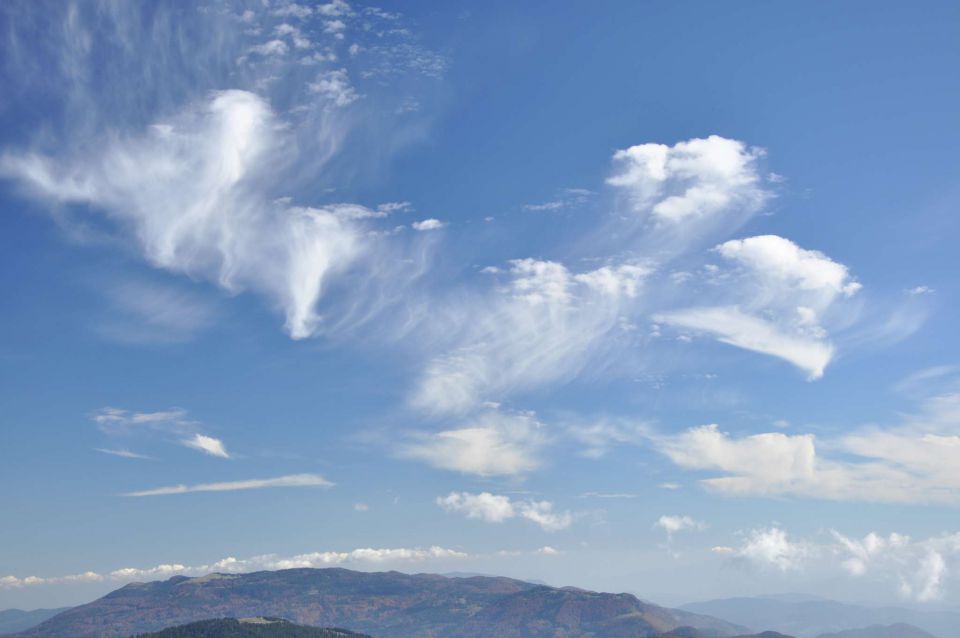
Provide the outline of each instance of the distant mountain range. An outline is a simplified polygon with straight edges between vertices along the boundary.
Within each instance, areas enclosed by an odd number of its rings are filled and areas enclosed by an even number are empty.
[[[16,609],[0,610],[0,635],[13,633],[25,630],[34,626],[70,608],[66,607],[54,609],[39,609],[27,611]]]
[[[156,632],[141,634],[132,638],[371,638],[370,636],[336,628],[320,628],[295,624],[280,618],[256,617],[255,618],[237,619],[228,618],[200,621],[177,626]],[[691,627],[683,627],[650,638],[703,638],[703,633]],[[731,638],[793,638],[774,632],[765,632],[761,634],[746,636],[737,636]]]
[[[409,575],[396,572],[368,573],[333,568],[329,569],[299,569],[243,574],[213,574],[198,578],[176,577],[160,582],[130,584],[91,603],[72,608],[18,635],[24,638],[121,638],[210,618],[276,617],[315,627],[341,627],[380,638],[644,638],[664,634],[683,626],[692,628],[684,638],[722,638],[750,633],[745,627],[690,612],[665,608],[641,601],[631,594],[600,593],[573,588],[555,588],[499,577],[451,578],[430,574]]]
[[[341,629],[312,627],[294,624],[282,619],[275,618],[253,617],[255,618],[235,619],[229,618],[200,621],[170,628],[153,633],[141,634],[135,638],[370,638],[369,636]]]
[[[722,599],[683,605],[681,609],[701,614],[706,614],[752,628],[767,628],[804,638],[960,638],[960,612],[944,611],[929,611],[892,607],[872,607],[848,604],[822,599],[807,598],[759,597]]]
[[[859,629],[851,629],[833,633],[823,634],[818,638],[937,638],[932,634],[912,625],[901,623],[887,626],[875,625]]]

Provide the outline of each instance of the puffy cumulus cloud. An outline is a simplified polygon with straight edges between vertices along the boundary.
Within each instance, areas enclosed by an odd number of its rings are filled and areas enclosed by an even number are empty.
[[[263,570],[274,570],[296,568],[318,568],[344,564],[361,569],[371,565],[400,565],[412,563],[456,561],[470,557],[466,553],[438,546],[422,548],[360,548],[348,551],[325,551],[286,556],[267,554],[245,559],[228,557],[209,564],[191,566],[177,563],[163,564],[148,568],[126,567],[102,574],[90,571],[75,575],[45,577],[29,576],[25,577],[5,576],[0,577],[0,589],[9,589],[33,586],[67,584],[87,582],[127,582],[166,578],[176,575],[198,576],[213,573],[239,573]]]
[[[783,572],[802,569],[806,563],[816,552],[815,547],[803,541],[791,541],[786,531],[777,527],[752,530],[745,534],[742,544],[731,551],[718,551],[714,548],[715,553],[731,554],[737,558],[763,568],[772,568]]]
[[[689,516],[683,515],[663,515],[658,518],[654,525],[659,528],[665,531],[669,538],[674,534],[683,531],[698,531],[706,528],[706,524],[696,520]]]
[[[947,394],[930,399],[918,414],[905,417],[901,424],[884,428],[873,426],[858,429],[844,435],[817,440],[812,434],[789,435],[782,432],[769,432],[737,437],[721,431],[717,425],[699,426],[674,435],[651,435],[652,443],[678,466],[694,470],[722,472],[723,476],[702,479],[701,483],[709,489],[728,495],[789,495],[834,500],[900,503],[960,504],[960,466],[955,462],[960,448],[960,437],[954,433],[960,424],[960,394]]]
[[[851,277],[847,267],[834,261],[819,251],[803,249],[788,239],[774,235],[764,235],[728,241],[716,247],[716,251],[724,257],[740,264],[750,271],[751,275],[760,281],[761,286],[770,289],[775,294],[786,288],[792,291],[797,290],[813,293],[822,298],[818,305],[825,305],[839,295],[851,296],[860,289],[861,285]]]
[[[456,511],[464,514],[469,518],[477,519],[493,523],[499,523],[516,516],[514,505],[510,498],[504,495],[496,495],[486,492],[475,494],[464,492],[452,492],[446,496],[436,498],[437,504],[447,511]]]
[[[808,484],[814,476],[816,455],[813,435],[789,436],[779,432],[759,434],[736,439],[719,430],[718,425],[712,424],[690,429],[678,435],[659,440],[659,449],[679,466],[691,469],[713,469],[727,472],[733,475],[703,480],[706,486],[723,492],[736,494],[781,493],[796,490]]]
[[[425,462],[436,468],[483,476],[522,474],[531,471],[540,465],[538,452],[545,442],[542,425],[533,414],[513,414],[490,410],[460,428],[445,430],[433,433],[415,433],[411,440],[401,445],[399,451],[400,456]]]
[[[442,228],[446,225],[439,220],[434,218],[430,218],[413,222],[411,225],[414,230],[421,231],[437,230]]]
[[[19,180],[36,194],[58,202],[90,204],[130,233],[149,262],[156,267],[212,281],[234,293],[248,288],[266,295],[286,316],[286,329],[294,339],[311,336],[320,320],[315,308],[329,277],[357,260],[364,251],[364,234],[359,227],[355,207],[293,207],[266,199],[261,180],[284,158],[279,154],[286,141],[271,108],[263,98],[246,91],[232,90],[215,93],[207,102],[192,107],[168,123],[153,126],[143,136],[110,138],[98,149],[73,157],[54,158],[31,154],[2,156],[0,171]]]
[[[854,295],[862,286],[851,277],[846,266],[836,262],[818,251],[804,249],[787,239],[772,234],[728,241],[716,247],[715,251],[732,264],[732,270],[718,275],[714,270],[713,293],[723,305],[702,306],[661,313],[655,317],[656,321],[698,332],[713,334],[721,342],[783,359],[807,372],[811,380],[821,377],[835,352],[822,321],[834,309],[837,301]]]
[[[486,492],[475,494],[464,492],[452,492],[446,496],[437,498],[436,503],[446,511],[462,513],[469,518],[477,519],[492,523],[500,523],[511,518],[524,518],[537,524],[544,530],[550,532],[565,529],[573,523],[573,515],[569,512],[555,512],[552,503],[548,501],[523,500],[515,501],[504,495],[496,495]]]
[[[223,443],[220,439],[197,433],[193,437],[180,441],[184,446],[199,450],[209,455],[224,458],[230,458],[230,454],[227,452]]]
[[[450,343],[447,351],[430,359],[414,391],[411,401],[416,408],[435,414],[455,414],[467,412],[485,401],[498,401],[507,395],[570,379],[579,373],[592,356],[610,347],[621,330],[620,316],[637,301],[641,284],[648,271],[644,266],[622,263],[576,274],[558,262],[523,259],[511,262],[506,282],[485,295],[439,308],[446,326],[453,326],[452,334],[444,335],[441,329],[437,331],[440,339]]]
[[[321,72],[314,81],[308,84],[310,91],[324,99],[329,100],[330,104],[336,107],[344,107],[356,101],[360,97],[351,83],[346,69],[338,69]]]
[[[202,492],[223,492],[285,487],[317,487],[328,488],[335,485],[321,476],[314,474],[297,474],[265,479],[256,479],[188,485],[183,484],[127,493],[126,496],[137,497],[158,496]]]
[[[617,171],[606,182],[628,193],[633,208],[637,213],[650,214],[660,223],[677,224],[730,211],[753,214],[769,199],[769,194],[763,189],[757,163],[763,152],[757,148],[748,148],[743,142],[713,135],[707,138],[696,138],[670,146],[652,143],[636,145],[616,152],[613,158]]]

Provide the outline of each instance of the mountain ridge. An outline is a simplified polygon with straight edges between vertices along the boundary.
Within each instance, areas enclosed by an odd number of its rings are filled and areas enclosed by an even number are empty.
[[[306,568],[238,574],[213,574],[196,578],[177,576],[167,580],[129,584],[95,601],[68,610],[18,635],[22,638],[120,638],[211,618],[263,616],[285,618],[295,623],[321,627],[340,627],[381,638],[540,638],[635,638],[662,634],[683,625],[696,626],[703,638],[719,638],[750,633],[746,627],[682,610],[672,610],[642,601],[632,595],[595,592],[574,588],[555,588],[502,577],[449,578],[433,574],[405,574],[398,572],[358,572],[340,568],[314,569]]]

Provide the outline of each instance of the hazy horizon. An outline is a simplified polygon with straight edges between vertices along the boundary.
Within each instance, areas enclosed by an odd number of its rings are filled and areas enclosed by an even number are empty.
[[[74,606],[131,582],[210,573],[335,566],[366,571],[478,572],[639,596],[663,604],[797,591],[843,601],[929,608],[960,608],[960,300],[956,299],[960,129],[960,4],[729,2],[524,3],[207,0],[201,2],[13,1],[0,6],[0,289],[4,297],[0,343],[0,609]]]

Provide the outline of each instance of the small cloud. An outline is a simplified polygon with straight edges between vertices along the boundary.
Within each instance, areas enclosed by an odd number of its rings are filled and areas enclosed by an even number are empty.
[[[905,290],[905,293],[912,296],[918,296],[922,295],[931,294],[936,290],[926,285],[920,285],[915,287],[911,288]]]
[[[684,531],[701,531],[707,527],[705,523],[696,520],[688,516],[667,515],[663,515],[655,522],[654,526],[663,529],[667,534],[668,538],[672,538],[674,534]]]
[[[369,510],[369,506],[367,504],[361,503],[356,503],[354,506],[354,510],[358,512],[366,512]]]
[[[664,482],[659,484],[658,483],[658,487],[662,489],[673,490],[677,490],[681,488],[679,484],[672,482]]]
[[[231,458],[222,441],[216,438],[197,433],[191,438],[182,440],[180,444],[198,450],[212,456],[223,458]]]
[[[595,193],[587,189],[577,188],[567,188],[560,191],[555,199],[540,203],[523,205],[523,209],[529,211],[555,211],[580,206],[587,202]]]
[[[124,449],[95,448],[96,451],[106,454],[129,459],[150,459],[151,457],[137,453]]]
[[[410,201],[401,201],[399,202],[388,202],[382,203],[377,206],[377,211],[387,214],[412,211],[413,207]]]
[[[446,224],[435,218],[430,218],[423,220],[413,222],[412,227],[418,231],[427,231],[442,229]]]
[[[573,515],[569,512],[554,512],[552,503],[548,501],[514,501],[504,495],[497,495],[486,492],[475,494],[464,492],[452,492],[444,497],[438,497],[436,501],[445,511],[463,513],[467,518],[478,519],[490,523],[500,523],[511,518],[523,518],[540,525],[543,530],[550,532],[565,529],[573,523]]]

